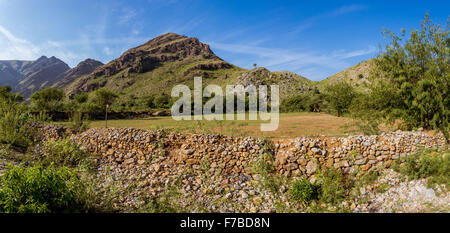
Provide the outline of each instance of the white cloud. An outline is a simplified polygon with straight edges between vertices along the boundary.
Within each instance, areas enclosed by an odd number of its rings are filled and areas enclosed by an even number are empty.
[[[123,10],[122,8],[122,13],[120,17],[119,18],[119,24],[126,24],[128,23],[135,18],[138,14],[136,10],[128,8],[124,8]]]
[[[371,45],[366,49],[364,49],[353,51],[347,52],[345,53],[337,54],[334,56],[345,59],[348,58],[356,57],[365,55],[372,54],[376,52],[376,47]]]
[[[326,77],[327,73],[323,69],[341,70],[351,65],[352,64],[345,59],[371,54],[375,52],[375,46],[369,46],[368,49],[364,49],[352,51],[341,51],[329,53],[321,53],[314,51],[299,51],[275,48],[270,48],[241,44],[230,44],[210,42],[209,44],[215,49],[238,54],[244,54],[254,56],[255,60],[251,63],[256,63],[261,66],[271,69],[278,70],[282,69],[301,73],[301,74],[314,79],[320,79]]]
[[[0,59],[4,60],[19,59],[26,60],[30,60],[34,59],[39,56],[39,48],[34,45],[26,40],[19,38],[15,36],[9,31],[7,29],[0,25]]]
[[[313,26],[316,22],[321,20],[335,17],[346,14],[363,10],[367,8],[367,6],[361,5],[350,5],[348,6],[343,6],[335,9],[329,12],[324,13],[313,16],[306,19],[299,25],[294,28],[291,33],[295,34],[305,30]]]
[[[103,51],[106,55],[111,56],[113,54],[112,50],[108,47],[104,47],[103,50]]]

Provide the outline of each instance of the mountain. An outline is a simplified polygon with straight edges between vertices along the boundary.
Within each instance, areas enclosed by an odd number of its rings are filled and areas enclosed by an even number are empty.
[[[21,94],[24,98],[28,98],[34,92],[43,88],[51,86],[58,80],[58,76],[71,68],[68,65],[56,57],[49,57],[43,56],[34,61],[20,61],[16,60],[10,61],[0,61],[0,85],[7,85],[11,86],[14,92]]]
[[[322,86],[338,82],[339,81],[344,81],[349,83],[356,87],[363,87],[364,85],[369,83],[369,78],[371,70],[375,64],[375,59],[369,59],[351,67],[341,71],[331,76],[326,79],[319,82],[318,83],[319,86]]]
[[[192,38],[172,33],[168,33],[155,38],[135,48],[130,49],[124,53],[118,58],[98,68],[92,73],[78,79],[66,87],[66,91],[71,95],[81,92],[88,92],[103,87],[121,92],[123,94],[132,94],[136,96],[142,96],[151,94],[164,92],[170,94],[170,88],[177,84],[187,83],[193,80],[193,77],[200,75],[207,79],[219,82],[224,80],[236,73],[244,70],[224,61],[218,57],[213,53],[208,45],[202,43],[196,38]]]
[[[209,45],[202,43],[198,39],[172,33],[168,33],[157,37],[135,48],[128,50],[118,58],[96,69],[90,74],[79,78],[65,87],[66,92],[71,96],[80,92],[89,92],[99,88],[105,88],[119,92],[124,96],[129,95],[140,97],[153,94],[170,94],[172,87],[179,84],[183,84],[193,87],[193,77],[198,76],[203,77],[203,85],[214,84],[221,86],[240,84],[247,85],[252,84],[256,85],[263,84],[269,85],[276,83],[281,85],[280,92],[284,96],[311,90],[313,85],[311,81],[299,75],[289,72],[271,72],[264,68],[259,68],[248,70],[238,67],[223,60],[213,53]]]
[[[194,77],[199,76],[203,77],[203,85],[215,84],[221,86],[241,84],[245,86],[252,85],[267,85],[278,84],[280,88],[280,95],[281,99],[294,95],[310,92],[321,88],[325,85],[342,80],[359,87],[367,82],[371,67],[374,63],[373,59],[358,64],[340,72],[320,82],[314,82],[300,75],[286,71],[272,72],[262,67],[246,70],[225,61],[220,58],[211,50],[209,45],[200,42],[197,38],[172,33],[168,33],[157,37],[137,47],[130,49],[117,58],[106,64],[90,59],[80,62],[75,68],[71,69],[62,61],[54,57],[48,58],[44,56],[35,61],[0,61],[0,85],[11,85],[15,91],[27,98],[35,91],[47,87],[63,88],[69,97],[81,92],[90,92],[100,88],[105,88],[119,93],[121,98],[134,97],[142,97],[157,94],[170,94],[173,87],[179,84],[184,84],[192,88]]]
[[[33,62],[31,61],[10,60],[12,61],[0,61],[0,85],[3,86],[7,85],[13,87],[14,87],[24,78],[24,74],[22,72],[24,67]]]
[[[27,98],[33,94],[34,92],[44,88],[52,86],[56,82],[58,81],[58,76],[71,68],[68,65],[59,59],[53,56],[49,58],[43,56],[38,59],[27,66],[22,71],[25,76],[13,90]]]
[[[80,77],[92,73],[96,68],[105,65],[101,62],[93,59],[86,59],[78,64],[77,66],[73,68],[68,70],[61,74],[56,78],[57,81],[51,86],[57,88],[62,88],[68,85],[73,82]]]

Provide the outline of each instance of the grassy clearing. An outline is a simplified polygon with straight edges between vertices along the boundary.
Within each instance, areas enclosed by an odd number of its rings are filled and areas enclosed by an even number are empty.
[[[322,113],[314,113],[302,112],[300,113],[281,113],[279,120],[279,127],[276,131],[268,132],[260,132],[260,124],[265,123],[269,121],[255,120],[248,120],[248,113],[246,117],[247,120],[238,120],[230,121],[226,120],[220,121],[209,121],[205,120],[199,121],[176,121],[169,117],[156,117],[143,119],[123,120],[108,120],[108,126],[113,127],[132,127],[142,129],[159,129],[163,128],[185,133],[211,133],[222,134],[232,136],[250,136],[270,138],[287,138],[303,136],[316,136],[320,135],[333,136],[339,136],[346,135],[344,126],[353,120],[349,118],[343,117],[337,117]],[[101,127],[105,127],[105,121],[91,121],[90,128]]]

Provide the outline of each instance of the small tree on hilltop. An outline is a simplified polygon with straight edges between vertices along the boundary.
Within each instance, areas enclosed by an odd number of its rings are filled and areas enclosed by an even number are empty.
[[[105,109],[105,126],[107,127],[108,114],[108,110],[110,106],[114,103],[118,96],[118,95],[113,92],[106,89],[99,89],[94,92],[94,97],[95,95],[94,101],[103,109]]]

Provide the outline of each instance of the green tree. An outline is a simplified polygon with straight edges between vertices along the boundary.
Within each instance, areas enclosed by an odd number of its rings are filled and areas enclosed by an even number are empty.
[[[23,99],[23,98],[20,94],[14,93],[12,92],[12,88],[9,86],[0,86],[0,98],[6,100],[6,99],[14,101],[15,102],[24,100]]]
[[[65,94],[63,90],[61,89],[51,88],[47,88],[42,90],[41,90],[34,93],[31,97],[33,109],[34,109],[40,112],[56,112],[61,111],[64,107],[64,100]]]
[[[387,29],[384,33],[390,40],[385,49],[378,57],[373,75],[373,80],[379,80],[370,87],[371,91],[373,107],[381,110],[386,118],[393,120],[400,118],[408,128],[421,127],[431,129],[440,129],[444,132],[448,132],[449,110],[450,105],[448,95],[450,75],[450,56],[449,33],[450,17],[446,29],[433,23],[427,13],[419,30],[412,30],[407,38],[403,29],[400,37]]]
[[[324,96],[328,103],[331,108],[337,112],[338,117],[342,116],[343,113],[348,112],[349,108],[357,94],[354,88],[348,82],[341,81],[334,84],[328,85],[325,88]]]
[[[98,105],[103,109],[105,110],[105,122],[107,128],[108,113],[108,110],[110,107],[116,100],[118,96],[117,94],[111,91],[101,88],[103,89],[99,89],[94,92],[94,102]]]

